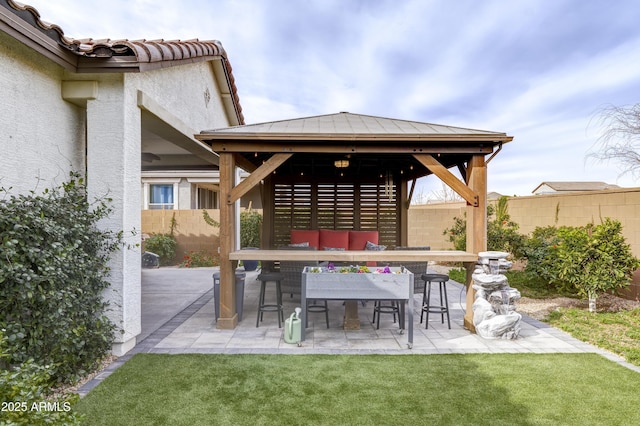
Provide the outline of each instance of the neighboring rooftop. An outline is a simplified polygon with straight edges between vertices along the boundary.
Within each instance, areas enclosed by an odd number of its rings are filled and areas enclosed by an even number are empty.
[[[614,189],[619,189],[620,187],[614,184],[609,184],[605,182],[577,182],[566,181],[562,182],[543,182],[531,192],[536,195],[551,193],[564,192],[595,191],[598,191]]]

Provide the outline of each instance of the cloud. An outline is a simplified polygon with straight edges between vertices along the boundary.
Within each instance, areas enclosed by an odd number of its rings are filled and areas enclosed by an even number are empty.
[[[638,102],[640,83],[640,10],[633,0],[622,0],[615,4],[578,0],[539,1],[523,0],[516,2],[464,0],[453,2],[422,1],[311,0],[294,2],[283,0],[238,0],[163,2],[148,0],[59,0],[55,2],[31,0],[46,20],[60,25],[72,37],[220,39],[233,67],[244,113],[248,123],[346,111],[505,132],[515,137],[489,165],[489,189],[504,193],[526,195],[543,180],[604,180],[638,184],[628,180],[619,180],[616,164],[586,164],[584,155],[597,139],[597,133],[589,130],[589,122],[604,104],[625,105]]]

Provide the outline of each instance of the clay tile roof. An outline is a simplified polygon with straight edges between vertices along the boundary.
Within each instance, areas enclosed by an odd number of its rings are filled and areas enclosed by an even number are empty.
[[[142,65],[146,64],[165,63],[169,65],[173,62],[188,60],[207,60],[218,57],[222,59],[226,71],[231,92],[240,122],[244,124],[244,119],[240,105],[235,80],[232,74],[232,68],[228,60],[226,52],[220,42],[216,40],[201,40],[197,39],[183,40],[130,40],[94,39],[90,38],[76,39],[67,37],[59,26],[42,21],[39,13],[34,7],[12,0],[0,0],[0,5],[5,4],[17,15],[22,19],[37,28],[64,48],[72,52],[79,57],[91,59],[97,58],[101,59],[126,56],[135,57],[135,61]],[[147,69],[141,66],[141,70]]]

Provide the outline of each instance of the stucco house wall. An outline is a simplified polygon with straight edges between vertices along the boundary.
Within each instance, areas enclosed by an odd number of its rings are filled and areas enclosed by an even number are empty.
[[[33,190],[37,191],[65,181],[72,170],[84,171],[85,167],[84,113],[76,106],[61,99],[61,82],[65,74],[63,69],[12,38],[7,34],[0,31],[0,135],[0,187],[8,188],[21,193]]]
[[[165,133],[160,138],[169,146],[181,146],[187,160],[200,156],[200,166],[215,169],[216,156],[193,137],[199,130],[242,124],[243,120],[226,54],[218,42],[212,41],[135,42],[103,40],[94,45],[91,40],[75,41],[63,36],[60,28],[40,21],[39,16],[31,7],[13,2],[1,2],[0,7],[0,145],[0,187],[11,188],[14,193],[36,192],[66,181],[71,170],[85,175],[90,199],[109,197],[112,201],[113,213],[99,224],[102,228],[123,232],[128,246],[111,257],[109,282],[111,286],[103,295],[110,304],[109,317],[119,329],[112,350],[118,356],[132,349],[141,330],[141,263],[140,259],[142,187],[141,182],[143,134],[156,128],[144,122],[144,117],[163,124]],[[102,49],[98,58],[92,55],[92,48]]]
[[[110,75],[102,74],[83,76],[98,81],[98,94],[96,99],[87,101],[88,145],[88,185],[90,193],[96,196],[108,194],[117,209],[104,225],[113,230],[123,229],[133,245],[140,243],[142,191],[141,186],[141,107],[157,115],[170,116],[171,125],[183,130],[189,138],[200,128],[224,127],[230,125],[223,110],[219,94],[215,85],[210,64],[203,62],[138,74]],[[105,295],[111,306],[110,318],[120,324],[123,332],[119,338],[122,348],[118,351],[124,353],[135,345],[135,336],[141,332],[140,249],[132,248],[119,252],[112,261],[111,272],[115,284]],[[208,91],[213,94],[207,103],[204,94]]]

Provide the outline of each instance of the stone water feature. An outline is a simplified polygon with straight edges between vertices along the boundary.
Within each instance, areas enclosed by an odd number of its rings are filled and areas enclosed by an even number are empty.
[[[520,324],[522,316],[517,312],[515,303],[521,296],[518,290],[509,286],[507,277],[503,274],[512,267],[512,262],[506,260],[510,253],[494,251],[479,252],[479,259],[473,274],[473,287],[476,292],[473,307],[473,321],[477,334],[486,339],[517,339],[521,328]]]

